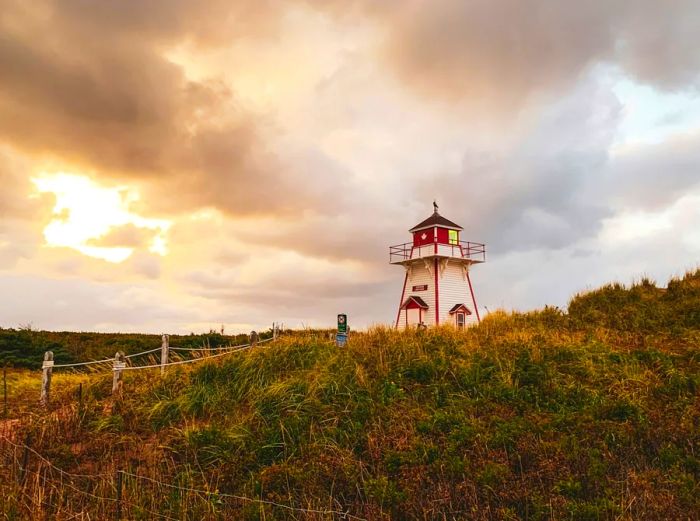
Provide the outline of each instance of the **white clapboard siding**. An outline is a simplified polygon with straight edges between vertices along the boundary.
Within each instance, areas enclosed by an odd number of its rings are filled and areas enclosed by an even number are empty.
[[[423,261],[414,262],[408,273],[405,292],[402,303],[406,301],[411,296],[416,296],[421,298],[430,308],[423,311],[423,322],[428,325],[435,324],[435,307],[434,276],[426,267]],[[405,327],[406,321],[406,310],[401,310],[399,316],[398,327],[401,329]],[[427,291],[413,291],[412,287],[427,285]],[[428,260],[432,270],[433,264],[433,259]],[[411,317],[409,317],[409,324],[411,321]]]
[[[476,323],[477,319],[473,304],[468,281],[464,273],[461,262],[448,261],[446,266],[439,280],[440,324],[456,324],[456,316],[449,313],[450,309],[457,304],[463,304],[473,313],[466,316],[466,324]]]

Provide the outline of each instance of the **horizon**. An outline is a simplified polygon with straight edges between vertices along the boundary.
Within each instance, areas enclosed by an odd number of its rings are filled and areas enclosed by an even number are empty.
[[[31,322],[14,326],[0,326],[0,329],[21,331],[25,330],[36,332],[61,333],[83,333],[113,335],[139,335],[160,336],[164,334],[171,336],[193,336],[215,334],[220,334],[224,336],[236,336],[247,335],[251,332],[240,330],[234,331],[229,331],[225,329],[223,333],[214,327],[210,327],[208,331],[196,331],[171,333],[167,331],[156,332],[146,331],[124,331],[76,330],[42,329],[35,328]],[[546,307],[552,307],[568,313],[568,305],[572,299],[608,286],[619,284],[626,288],[638,285],[647,280],[653,284],[658,289],[666,290],[670,281],[679,280],[688,275],[700,270],[700,265],[683,273],[673,275],[662,285],[657,281],[644,276],[637,277],[627,283],[619,281],[609,281],[597,287],[588,288],[572,294],[566,306],[562,307],[548,304],[538,308],[519,310],[500,308],[490,309],[484,308],[482,319],[491,314],[510,313],[524,313],[541,311]],[[336,329],[333,324],[323,325],[312,327],[302,323],[295,327],[280,322],[280,325],[284,330],[293,331],[332,331]],[[355,332],[366,333],[375,328],[385,327],[389,329],[396,329],[392,321],[388,323],[372,323],[360,328],[351,328]],[[265,327],[258,328],[258,332],[272,330],[271,324],[266,330]],[[439,327],[449,327],[449,325],[443,324]]]
[[[443,216],[463,226],[462,239],[486,244],[487,260],[470,272],[480,312],[533,310],[548,305],[564,308],[574,295],[615,281],[628,285],[647,276],[660,285],[700,266],[700,54],[695,43],[700,30],[700,3],[685,0],[666,5],[620,1],[568,4],[441,0],[426,7],[416,0],[401,4],[290,2],[276,8],[249,1],[150,4],[45,0],[31,3],[10,0],[0,18],[0,71],[0,217],[0,327],[56,331],[197,334],[221,328],[243,334],[279,322],[291,327],[333,328],[337,313],[346,313],[353,330],[394,322],[404,271],[389,264],[389,246],[410,241],[409,228],[429,216],[436,200]]]

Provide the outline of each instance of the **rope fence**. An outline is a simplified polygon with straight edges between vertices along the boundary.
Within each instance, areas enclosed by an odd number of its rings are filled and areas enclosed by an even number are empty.
[[[108,358],[106,359],[89,361],[66,364],[55,364],[52,366],[54,369],[59,368],[68,368],[77,367],[100,364],[104,364],[113,362],[113,358]],[[153,353],[162,349],[160,348],[157,348],[129,355],[125,355],[125,358],[129,359]]]
[[[48,405],[50,398],[51,380],[54,369],[68,369],[89,366],[105,366],[110,363],[113,376],[112,394],[117,394],[123,386],[122,375],[124,371],[132,371],[146,369],[160,368],[161,374],[169,367],[204,361],[224,356],[233,353],[249,349],[274,340],[278,338],[280,331],[278,323],[272,323],[272,337],[261,340],[259,334],[253,330],[249,337],[249,343],[235,346],[227,346],[194,348],[174,347],[169,346],[169,335],[163,335],[161,347],[137,353],[126,355],[121,351],[116,352],[115,358],[63,364],[54,364],[53,352],[49,351],[45,353],[42,368],[42,381],[40,399],[40,403],[44,406]],[[154,354],[160,350],[160,363],[153,363],[142,365],[135,365],[127,363],[138,357]],[[218,351],[214,354],[179,360],[170,360],[171,351],[177,352],[181,351],[196,353]]]
[[[128,366],[121,369],[122,370],[136,370],[154,368],[166,367],[191,363],[216,358],[240,351],[247,350],[255,345],[245,344],[244,345],[228,347],[228,351],[204,357],[190,359],[171,362],[164,364],[155,364],[140,366]],[[268,342],[274,339],[270,338],[258,342],[256,345],[259,345]],[[116,371],[120,369],[112,369]]]

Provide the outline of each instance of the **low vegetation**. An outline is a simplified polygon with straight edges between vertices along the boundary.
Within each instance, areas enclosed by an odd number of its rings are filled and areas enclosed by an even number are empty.
[[[566,312],[553,307],[530,313],[492,313],[477,327],[462,331],[444,327],[423,331],[398,332],[382,327],[354,334],[346,348],[336,348],[325,331],[290,332],[271,345],[171,370],[162,379],[156,369],[128,373],[120,399],[111,398],[111,374],[86,374],[80,402],[75,397],[76,381],[56,379],[55,388],[66,393],[45,411],[26,412],[5,443],[0,440],[0,508],[6,519],[67,518],[104,519],[116,515],[118,480],[122,481],[120,506],[122,519],[341,519],[345,513],[365,519],[689,520],[700,519],[700,270],[659,288],[646,279],[630,287],[611,285],[574,297]],[[38,372],[24,373],[21,379],[38,379]],[[27,442],[36,453],[22,449]]]
[[[70,363],[89,360],[97,360],[113,357],[117,351],[123,351],[126,355],[141,352],[158,347],[161,343],[161,335],[112,333],[35,331],[29,324],[18,328],[0,329],[0,367],[33,368],[40,367],[45,351],[52,351],[57,364]],[[249,335],[223,335],[217,332],[211,331],[205,334],[171,335],[170,342],[174,347],[195,348],[206,346],[214,348],[226,345],[237,345],[247,341]]]

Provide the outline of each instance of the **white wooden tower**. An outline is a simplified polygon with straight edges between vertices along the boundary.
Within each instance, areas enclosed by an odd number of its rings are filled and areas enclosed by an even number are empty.
[[[429,326],[440,324],[451,324],[461,328],[480,321],[479,314],[470,277],[470,270],[473,264],[485,262],[485,244],[461,241],[460,234],[464,228],[439,215],[437,203],[433,203],[435,213],[408,231],[414,236],[411,242],[390,247],[390,263],[401,265],[405,268],[405,278],[395,326],[401,329],[422,324]]]

